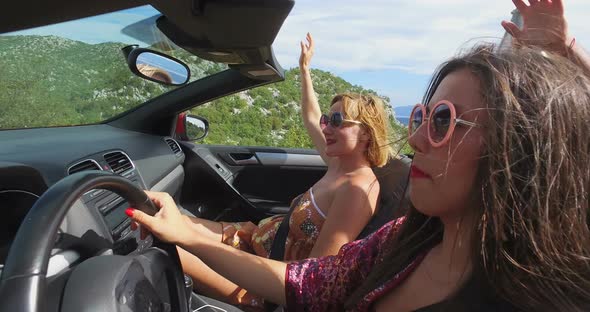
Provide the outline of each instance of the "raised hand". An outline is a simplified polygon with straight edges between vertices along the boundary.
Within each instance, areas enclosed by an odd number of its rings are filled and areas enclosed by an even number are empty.
[[[182,246],[186,239],[193,238],[198,234],[194,231],[180,212],[171,196],[166,193],[145,191],[147,195],[160,210],[153,217],[139,210],[131,208],[127,209],[126,214],[136,223],[163,241]]]
[[[299,61],[299,65],[301,70],[309,70],[312,56],[313,56],[314,52],[314,46],[313,39],[310,33],[307,33],[306,38],[306,40],[300,42],[301,50],[300,58]]]
[[[523,28],[521,29],[512,22],[502,21],[502,25],[506,31],[512,35],[519,44],[532,45],[550,49],[557,52],[561,52],[571,44],[573,39],[569,38],[567,21],[564,14],[564,8],[562,0],[529,0],[529,6],[522,0],[512,0],[514,4],[522,16],[523,20]]]

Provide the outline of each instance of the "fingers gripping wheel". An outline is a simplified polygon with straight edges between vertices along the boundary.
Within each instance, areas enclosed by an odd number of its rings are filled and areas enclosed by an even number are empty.
[[[0,281],[0,311],[16,311],[33,312],[40,311],[43,305],[46,283],[45,279],[51,250],[55,241],[58,229],[68,211],[81,195],[92,189],[106,189],[115,193],[126,199],[130,205],[151,215],[158,211],[155,206],[143,191],[125,178],[106,172],[87,172],[75,173],[61,180],[48,189],[33,206],[25,218],[18,231],[8,255]],[[184,281],[179,259],[175,246],[155,240],[154,247],[141,254],[133,256],[104,256],[92,258],[79,265],[84,270],[89,270],[92,265],[98,269],[92,270],[106,276],[120,276],[111,272],[101,272],[100,268],[107,271],[110,269],[120,272],[122,264],[127,268],[133,268],[134,272],[158,270],[167,271],[166,280],[171,296],[171,303],[173,310],[188,311],[186,296],[184,292]],[[76,275],[77,266],[72,275]]]

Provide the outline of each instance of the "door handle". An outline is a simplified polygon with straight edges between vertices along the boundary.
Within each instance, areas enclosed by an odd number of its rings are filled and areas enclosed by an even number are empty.
[[[252,165],[259,164],[259,162],[255,155],[251,155],[251,157],[250,158],[242,159],[236,159],[231,155],[233,154],[229,154],[229,158],[237,165]]]

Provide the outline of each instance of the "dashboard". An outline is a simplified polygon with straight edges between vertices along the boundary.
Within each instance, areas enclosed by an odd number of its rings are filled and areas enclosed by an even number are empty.
[[[174,141],[171,137],[153,135],[119,128],[108,124],[96,125],[0,131],[0,209],[2,213],[0,232],[0,275],[7,255],[14,239],[23,219],[40,196],[55,183],[71,174],[88,170],[101,170],[119,174],[142,189],[170,193],[182,211],[209,220],[240,221],[246,220],[256,222],[271,215],[288,212],[290,200],[305,191],[325,174],[326,168],[318,153],[312,150],[263,147],[208,145]],[[139,231],[132,231],[125,212],[129,204],[117,195],[105,190],[95,189],[84,193],[70,208],[60,227],[49,261],[47,275],[48,279],[61,280],[73,268],[98,255],[128,255],[152,245],[151,236],[141,240]],[[48,298],[60,298],[57,293]]]
[[[68,175],[87,170],[98,170],[109,171],[123,176],[142,189],[167,192],[178,198],[184,178],[183,164],[185,156],[178,142],[168,137],[155,136],[121,129],[107,125],[91,125],[91,126],[0,131],[0,207],[2,214],[0,225],[0,265],[4,262],[20,224],[36,201],[51,185]],[[141,240],[138,231],[131,231],[129,220],[124,213],[128,205],[124,199],[106,190],[96,189],[85,193],[70,209],[60,228],[48,267],[48,277],[61,271],[86,258],[100,254],[128,254],[151,246],[151,236]]]
[[[0,262],[0,277],[10,248],[19,248],[14,241],[20,226],[29,211],[51,186],[70,175],[90,170],[101,170],[120,175],[141,189],[170,193],[182,211],[208,220],[241,221],[246,220],[256,222],[270,215],[288,212],[290,200],[305,191],[325,174],[326,167],[318,153],[314,150],[248,146],[204,145],[191,142],[178,142],[171,138],[122,129],[109,124],[0,131]],[[59,227],[48,262],[46,276],[47,289],[45,305],[48,311],[57,311],[65,304],[62,298],[80,298],[69,303],[77,305],[71,311],[82,311],[80,307],[101,306],[103,298],[114,298],[107,290],[117,289],[117,285],[124,285],[130,294],[136,294],[166,303],[175,295],[170,289],[161,289],[163,278],[167,277],[165,270],[149,270],[147,278],[155,293],[145,291],[140,266],[129,276],[106,276],[100,272],[113,272],[111,262],[101,259],[137,259],[144,268],[150,267],[151,260],[143,255],[156,253],[157,249],[146,249],[152,245],[152,236],[140,237],[140,231],[132,229],[124,211],[130,206],[124,199],[105,189],[92,189],[81,195],[70,208]],[[99,257],[102,255],[131,255],[131,257]],[[88,283],[88,276],[93,276],[95,283]],[[96,285],[111,285],[102,288]]]

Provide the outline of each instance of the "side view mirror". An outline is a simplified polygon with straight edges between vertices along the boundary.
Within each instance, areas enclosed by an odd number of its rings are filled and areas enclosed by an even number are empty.
[[[209,128],[209,124],[208,120],[202,117],[197,116],[193,115],[188,115],[185,113],[180,113],[178,117],[176,128],[176,135],[178,139],[185,141],[195,141],[203,139],[208,133]]]
[[[131,71],[136,75],[145,79],[167,85],[175,86],[179,86],[188,82],[190,78],[190,69],[184,62],[160,52],[138,47],[135,45],[127,46],[122,49],[123,53],[127,58],[127,63]]]

